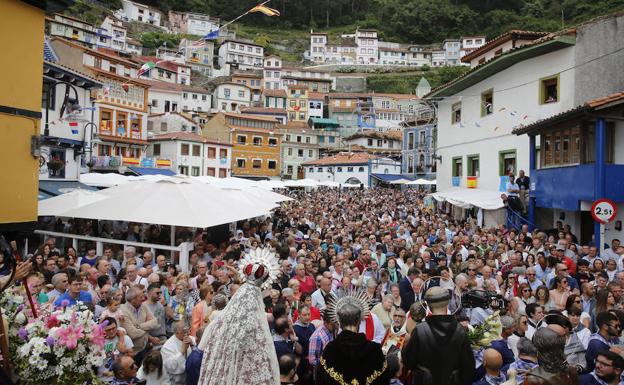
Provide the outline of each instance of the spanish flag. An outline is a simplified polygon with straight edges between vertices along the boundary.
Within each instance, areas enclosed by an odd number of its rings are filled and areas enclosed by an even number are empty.
[[[277,10],[266,6],[262,4],[260,4],[256,6],[249,10],[249,14],[250,13],[260,12],[267,16],[280,16],[280,12]]]

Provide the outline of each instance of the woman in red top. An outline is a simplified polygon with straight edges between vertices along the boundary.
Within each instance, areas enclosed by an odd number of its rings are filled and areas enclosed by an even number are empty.
[[[312,306],[311,294],[303,293],[301,295],[300,304],[304,304],[308,306],[310,308],[311,316],[310,320],[312,321],[317,320],[321,320],[320,310],[317,308]],[[296,309],[293,314],[293,323],[297,321],[298,317],[298,309]]]

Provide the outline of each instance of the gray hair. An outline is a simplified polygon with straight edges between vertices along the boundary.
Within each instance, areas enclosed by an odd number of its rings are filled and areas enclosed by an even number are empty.
[[[68,276],[66,275],[68,274],[60,272],[62,273],[58,273],[54,274],[51,280],[52,285],[56,287],[59,282],[60,284],[60,280],[62,279],[62,276]]]
[[[468,276],[464,273],[459,273],[455,278],[455,283],[457,284],[464,281],[468,281]]]
[[[294,294],[294,292],[292,288],[287,287],[287,288],[282,289],[282,295],[284,295],[289,296]]]
[[[374,287],[376,288],[378,284],[377,283],[375,279],[372,278],[368,280],[366,284],[367,287],[372,287],[370,288]]]
[[[514,320],[512,317],[508,316],[502,316],[500,319],[500,321],[502,328],[510,328],[514,326],[515,324]]]
[[[136,254],[136,250],[134,246],[127,246],[124,250],[124,252],[131,252]]]
[[[394,301],[393,296],[390,294],[388,294],[383,296],[382,301],[383,302],[388,301],[386,300]]]
[[[521,337],[518,341],[517,346],[518,351],[518,355],[521,355],[535,357],[537,356],[537,350],[535,346],[532,342],[532,341],[525,337]]]
[[[131,301],[136,297],[139,295],[140,295],[144,292],[142,290],[136,287],[132,287],[128,289],[125,295],[126,300],[127,302]]]
[[[362,312],[361,308],[354,304],[350,303],[346,303],[336,310],[339,321],[341,327],[344,328],[348,326],[356,326],[360,325]]]
[[[217,309],[215,310],[222,310],[227,304],[227,298],[224,294],[220,293],[216,293],[218,294],[215,294],[212,301],[212,305]]]

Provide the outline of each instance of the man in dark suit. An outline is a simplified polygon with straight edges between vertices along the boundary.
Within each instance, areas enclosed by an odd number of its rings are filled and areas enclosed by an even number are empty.
[[[420,277],[421,271],[417,268],[413,266],[408,270],[408,275],[401,280],[399,284],[400,295],[402,300],[401,306],[406,312],[409,311],[409,307],[415,302],[415,298],[414,293],[412,286],[412,281]]]

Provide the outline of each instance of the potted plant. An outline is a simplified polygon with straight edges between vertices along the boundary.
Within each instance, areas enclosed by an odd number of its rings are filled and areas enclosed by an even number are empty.
[[[47,164],[48,168],[53,171],[57,171],[62,170],[65,166],[65,162],[59,159],[52,159],[47,162]]]

